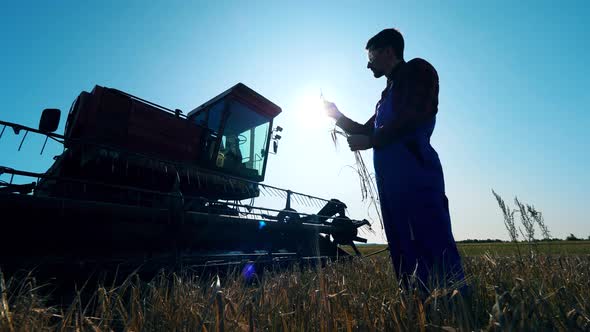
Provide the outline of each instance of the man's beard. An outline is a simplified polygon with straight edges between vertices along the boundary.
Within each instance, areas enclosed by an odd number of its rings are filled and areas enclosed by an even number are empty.
[[[373,73],[375,78],[379,78],[383,76],[384,74],[384,73],[379,71],[373,70],[372,71]]]

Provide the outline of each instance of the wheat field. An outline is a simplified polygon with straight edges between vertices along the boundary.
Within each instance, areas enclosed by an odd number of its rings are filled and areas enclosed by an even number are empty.
[[[387,254],[336,262],[329,262],[323,266],[305,267],[297,265],[275,270],[271,268],[246,280],[240,269],[219,275],[203,275],[186,270],[173,273],[162,272],[147,281],[135,273],[115,284],[76,285],[77,291],[69,303],[55,304],[51,299],[52,285],[35,279],[33,274],[16,276],[0,275],[0,331],[318,331],[416,331],[527,330],[590,331],[590,255],[583,253],[556,255],[526,247],[527,255],[502,255],[492,252],[464,257],[464,264],[471,293],[467,297],[452,289],[431,289],[427,296],[419,296],[416,290],[399,288]]]

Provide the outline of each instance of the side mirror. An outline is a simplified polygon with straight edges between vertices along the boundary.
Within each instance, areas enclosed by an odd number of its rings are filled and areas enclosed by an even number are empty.
[[[273,150],[274,154],[276,154],[278,149],[278,143],[275,139],[275,141],[273,141]]]
[[[61,111],[58,109],[46,109],[43,110],[39,125],[39,131],[50,133],[58,129],[60,119]]]

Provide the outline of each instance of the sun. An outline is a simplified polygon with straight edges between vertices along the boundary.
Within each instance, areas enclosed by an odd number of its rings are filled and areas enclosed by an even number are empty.
[[[315,93],[307,93],[303,94],[298,98],[297,107],[298,118],[305,127],[311,129],[316,129],[329,128],[333,125],[333,121],[329,118],[323,105],[323,102],[319,91]]]

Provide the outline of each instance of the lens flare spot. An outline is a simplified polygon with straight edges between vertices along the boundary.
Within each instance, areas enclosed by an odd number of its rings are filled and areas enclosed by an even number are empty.
[[[242,276],[247,280],[251,279],[254,274],[256,273],[255,269],[254,264],[250,263],[247,263],[244,267],[242,271]]]

